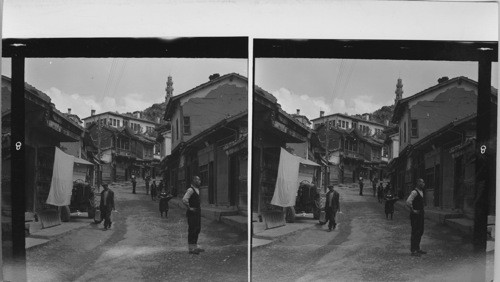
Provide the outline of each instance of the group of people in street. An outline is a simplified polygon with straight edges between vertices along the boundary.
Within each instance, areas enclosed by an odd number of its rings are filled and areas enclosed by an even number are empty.
[[[188,226],[188,252],[191,254],[198,254],[205,251],[198,244],[198,239],[201,228],[201,211],[200,190],[201,180],[199,176],[194,176],[182,199],[183,204],[187,207],[186,214]],[[424,229],[424,205],[423,190],[425,183],[423,179],[418,179],[415,187],[411,192],[406,202],[407,205],[410,209],[411,243],[410,251],[412,256],[420,256],[427,253],[420,248],[420,244]],[[336,216],[340,212],[340,198],[339,193],[335,190],[333,185],[329,185],[325,203],[325,221],[320,224],[328,224],[328,233],[337,227]],[[103,190],[101,194],[100,205],[101,216],[104,221],[104,230],[111,228],[111,212],[115,210],[114,193],[108,186],[108,184],[103,184]],[[379,186],[375,186],[379,194],[385,193],[385,209],[386,219],[393,218],[394,208],[394,203],[399,199],[393,196],[389,188],[383,189],[381,182]],[[161,180],[158,188],[160,188],[159,204],[160,216],[163,217],[163,212],[167,218],[168,208],[168,201],[174,197],[165,191]],[[146,191],[148,194],[151,187],[152,198],[154,201],[153,194],[153,190],[156,195],[157,188],[154,180],[149,188],[149,178],[146,182]],[[135,194],[136,181],[134,175],[132,178],[133,193]],[[360,195],[362,195],[362,179],[360,176]]]
[[[420,256],[428,253],[420,248],[421,237],[423,236],[424,228],[424,197],[423,190],[425,186],[424,179],[418,178],[415,187],[411,192],[405,203],[410,209],[411,240],[410,248],[411,256]],[[385,200],[384,211],[385,211],[386,219],[393,219],[394,209],[394,205],[399,198],[393,194],[389,183],[384,187],[381,181],[380,183],[376,177],[372,181],[373,196],[377,196],[379,204]],[[329,231],[336,226],[335,217],[336,211],[340,211],[338,200],[338,193],[333,190],[333,186],[329,186],[330,191],[327,194],[327,199],[325,209],[329,223]],[[363,195],[364,182],[362,177],[359,177],[358,181],[359,191],[359,195]]]
[[[201,184],[201,180],[199,176],[194,176],[191,183],[190,187],[188,187],[182,201],[187,209],[186,214],[188,226],[188,250],[190,254],[198,254],[205,251],[198,244],[198,239],[201,228],[201,205],[199,188]],[[111,226],[111,212],[115,210],[114,192],[110,189],[108,184],[104,182],[101,195],[99,208],[101,218],[104,222],[104,231],[108,230]],[[163,180],[160,181],[159,187],[156,186],[155,180],[153,180],[151,186],[149,186],[150,179],[148,175],[145,179],[146,185],[146,191],[147,195],[151,190],[152,199],[156,201],[156,193],[159,189],[159,209],[161,218],[165,213],[165,218],[167,218],[169,207],[168,203],[173,197],[173,195],[164,190]],[[136,186],[137,182],[134,174],[131,178],[132,188],[132,193],[136,195]],[[337,195],[337,203],[338,201],[338,193]]]

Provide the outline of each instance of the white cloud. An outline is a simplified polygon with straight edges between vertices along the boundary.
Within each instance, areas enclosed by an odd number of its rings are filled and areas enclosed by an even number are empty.
[[[113,97],[105,97],[102,99],[94,95],[88,96],[83,96],[77,93],[70,94],[64,93],[60,90],[54,87],[52,87],[45,91],[59,111],[66,112],[68,108],[71,108],[73,114],[77,114],[81,119],[90,116],[91,110],[94,109],[98,113],[109,111],[116,111],[120,113],[132,112],[138,110],[143,110],[152,105],[154,102],[144,100],[142,95],[137,93],[131,93],[117,98]]]
[[[314,97],[304,94],[296,94],[283,87],[279,89],[271,92],[278,100],[278,102],[286,112],[293,114],[299,108],[301,114],[307,116],[310,120],[319,117],[319,111],[325,111],[325,115],[336,113],[361,114],[368,112],[372,112],[380,108],[385,105],[390,105],[391,101],[381,101],[379,102],[373,101],[373,96],[361,95],[348,100],[341,98],[334,98],[332,103],[328,103],[324,97]]]

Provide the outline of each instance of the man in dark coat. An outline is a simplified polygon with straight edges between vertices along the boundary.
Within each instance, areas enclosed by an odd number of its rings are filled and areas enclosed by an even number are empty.
[[[363,178],[361,177],[359,177],[359,182],[358,180],[359,188],[359,195],[363,196],[361,195],[363,195],[363,187],[364,183],[363,182]]]
[[[149,187],[150,187],[149,183],[151,179],[150,175],[148,174],[145,179],[146,194],[149,194]]]
[[[391,220],[393,219],[394,209],[394,205],[398,198],[389,193],[385,196],[385,208],[384,208],[386,216],[386,219],[389,219],[389,214]]]
[[[329,187],[329,192],[327,192],[325,205],[326,219],[329,222],[328,227],[328,231],[332,231],[332,229],[335,229],[337,224],[336,225],[335,217],[337,212],[340,211],[339,199],[339,195],[337,191],[334,190],[334,186],[329,184],[328,189]]]
[[[111,213],[115,208],[114,201],[114,192],[108,188],[108,184],[103,184],[103,189],[104,189],[101,194],[100,204],[100,208],[101,216],[104,220],[104,231],[111,227],[111,223],[112,223],[110,219]]]
[[[134,174],[132,174],[131,179],[132,186],[133,188],[133,192],[131,193],[136,194],[136,178]]]
[[[411,256],[419,256],[422,254],[426,254],[426,252],[420,249],[420,244],[421,238],[423,234],[424,228],[424,211],[423,188],[425,187],[425,183],[423,179],[418,179],[417,184],[415,188],[410,194],[406,202],[410,209],[411,231]]]
[[[163,217],[163,213],[165,213],[165,218],[167,218],[169,209],[169,205],[168,203],[173,197],[174,196],[170,194],[165,191],[162,191],[159,195],[159,209],[161,216],[162,217]]]
[[[192,180],[191,186],[187,189],[185,194],[182,200],[184,204],[187,208],[187,212],[186,212],[188,224],[188,236],[189,254],[198,254],[204,250],[197,245],[198,238],[201,228],[201,210],[199,188],[201,184],[201,180],[198,176],[194,176]]]

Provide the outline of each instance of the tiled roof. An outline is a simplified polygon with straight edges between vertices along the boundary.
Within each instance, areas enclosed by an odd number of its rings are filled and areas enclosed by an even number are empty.
[[[105,112],[86,117],[81,120],[86,120],[95,117],[108,114],[111,115],[118,116],[126,119],[130,119],[144,122],[156,125],[157,123],[153,121],[141,118],[138,118],[132,115],[126,114],[121,114],[116,112],[109,111]]]
[[[385,125],[374,121],[368,120],[354,116],[347,115],[340,113],[336,113],[334,114],[329,115],[321,117],[320,117],[313,119],[310,120],[313,121],[314,121],[330,117],[335,116],[340,116],[348,119],[355,120],[359,121],[376,125],[384,127],[386,127]]]
[[[39,98],[45,102],[51,107],[52,111],[63,119],[79,128],[81,128],[81,126],[76,122],[58,110],[55,106],[51,101],[51,99],[48,95],[29,84],[25,82],[25,91]],[[10,83],[12,83],[12,81],[9,77],[2,75],[2,78]]]

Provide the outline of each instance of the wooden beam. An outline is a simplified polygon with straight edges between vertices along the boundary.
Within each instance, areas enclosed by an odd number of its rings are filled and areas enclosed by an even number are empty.
[[[490,178],[496,172],[491,170],[492,165],[496,158],[494,148],[489,147],[491,138],[490,122],[495,122],[490,119],[492,111],[491,106],[491,66],[492,62],[485,57],[479,59],[478,89],[477,114],[476,151],[476,176],[475,180],[476,186],[474,205],[473,247],[478,256],[477,259],[480,262],[473,269],[474,281],[485,281],[486,263],[487,232],[488,202],[489,190],[494,188],[494,183]]]
[[[12,116],[13,126],[12,124],[11,161],[12,168],[11,175],[11,195],[12,217],[12,229],[13,269],[16,281],[26,281],[26,262],[25,239],[25,220],[24,216],[25,210],[25,180],[24,173],[25,151],[24,129],[25,119],[24,93],[25,89],[25,59],[22,54],[22,50],[18,50],[12,58],[12,95],[11,100]]]

